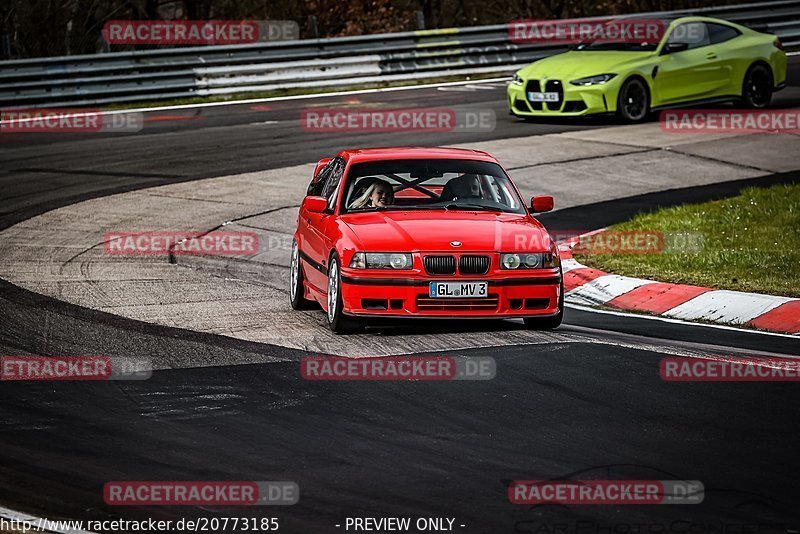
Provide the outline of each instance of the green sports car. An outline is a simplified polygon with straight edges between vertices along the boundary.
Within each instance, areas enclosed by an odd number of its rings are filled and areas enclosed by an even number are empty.
[[[536,61],[517,72],[507,90],[510,114],[521,117],[583,116],[592,114],[615,113],[629,121],[641,121],[653,110],[681,105],[737,101],[751,108],[765,108],[770,102],[773,92],[786,86],[787,61],[783,46],[776,36],[759,32],[731,22],[705,17],[684,17],[664,22],[664,31],[650,43],[641,39],[626,42],[584,41],[569,51]]]

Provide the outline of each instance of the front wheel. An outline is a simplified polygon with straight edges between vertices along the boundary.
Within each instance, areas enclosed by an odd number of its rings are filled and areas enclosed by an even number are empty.
[[[523,319],[526,327],[530,329],[552,330],[560,326],[563,320],[564,308],[564,290],[563,279],[560,286],[560,291],[558,305],[558,312],[555,316],[540,318],[542,317],[527,317]]]
[[[742,100],[745,106],[754,109],[761,109],[767,107],[771,101],[772,95],[774,89],[772,75],[771,71],[764,65],[758,64],[752,66],[747,72],[744,78],[742,90]]]
[[[649,90],[645,82],[639,78],[631,78],[623,84],[618,97],[617,114],[628,122],[640,122],[644,120],[650,111],[650,97]]]
[[[351,333],[357,330],[357,324],[354,319],[346,316],[343,312],[343,304],[340,267],[338,256],[334,255],[331,258],[328,270],[327,305],[327,311],[326,315],[328,324],[332,331],[337,334],[342,334]]]
[[[296,310],[301,310],[310,308],[314,303],[304,297],[304,281],[301,263],[300,265],[299,247],[296,241],[293,240],[290,264],[290,290],[289,294],[291,307]]]

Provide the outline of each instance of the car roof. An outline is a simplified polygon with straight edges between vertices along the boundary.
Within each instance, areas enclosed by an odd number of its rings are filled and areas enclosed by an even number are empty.
[[[478,150],[444,147],[379,147],[375,148],[347,149],[341,151],[338,155],[351,162],[377,161],[399,159],[464,159],[497,163],[496,159],[486,152]]]

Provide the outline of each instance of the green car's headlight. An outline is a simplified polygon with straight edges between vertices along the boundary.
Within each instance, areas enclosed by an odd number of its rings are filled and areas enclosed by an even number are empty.
[[[512,84],[519,85],[523,85],[524,81],[519,75],[515,73],[512,78]]]
[[[350,263],[350,268],[363,269],[394,269],[398,270],[411,269],[413,264],[412,254],[403,253],[371,253],[357,252],[353,257]]]
[[[600,75],[592,76],[574,80],[569,83],[579,86],[587,86],[603,84],[607,82],[616,76],[616,74],[604,74]]]

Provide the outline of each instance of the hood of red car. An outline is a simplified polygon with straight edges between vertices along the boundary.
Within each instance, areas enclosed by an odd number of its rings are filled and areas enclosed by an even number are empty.
[[[430,251],[469,252],[475,251],[488,252],[513,252],[517,251],[546,252],[550,246],[549,235],[540,223],[526,215],[509,213],[461,211],[438,211],[387,211],[347,214],[341,218],[355,234],[365,251],[385,252]],[[462,243],[457,248],[450,243],[455,241]]]

